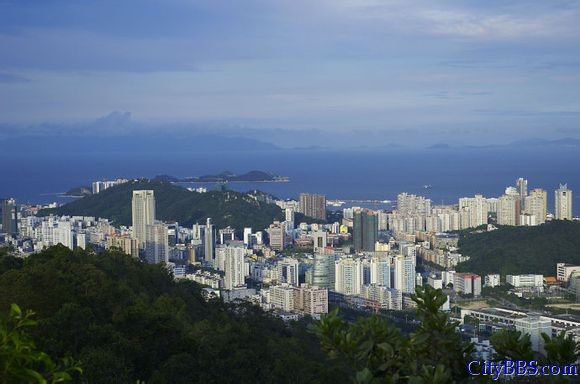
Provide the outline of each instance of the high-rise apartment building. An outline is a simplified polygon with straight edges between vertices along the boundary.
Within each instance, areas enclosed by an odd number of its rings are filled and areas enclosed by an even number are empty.
[[[128,236],[112,235],[107,237],[107,249],[112,247],[117,248],[124,252],[126,254],[131,256],[135,258],[139,258],[139,250],[137,240]]]
[[[166,225],[160,222],[156,222],[146,226],[145,258],[148,263],[156,264],[159,263],[167,263],[169,258],[168,230]]]
[[[326,252],[320,251],[314,253],[314,261],[312,269],[312,284],[318,286],[322,288],[326,288],[330,289],[334,288],[335,278],[335,266],[336,256],[334,252]]]
[[[572,206],[573,202],[573,195],[572,190],[568,189],[567,184],[560,184],[559,188],[555,192],[555,209],[554,213],[557,220],[572,220],[573,214]]]
[[[229,290],[245,286],[245,268],[244,259],[246,251],[241,242],[239,245],[232,245],[222,248],[225,252],[224,273],[225,271],[224,284],[225,288]]]
[[[353,242],[355,251],[367,251],[371,252],[375,250],[375,244],[378,239],[378,218],[375,212],[370,210],[362,209],[354,212],[353,229]]]
[[[310,286],[307,284],[303,284],[298,288],[294,288],[294,309],[300,311],[313,317],[328,313],[328,290],[314,286]]]
[[[519,195],[511,193],[502,196],[498,199],[497,206],[497,224],[502,225],[508,225],[515,226],[520,224],[520,219],[521,209]]]
[[[430,214],[431,210],[431,200],[424,197],[406,193],[400,193],[397,197],[397,212],[403,215],[426,215]]]
[[[545,223],[546,219],[547,211],[547,192],[542,189],[533,189],[530,193],[525,199],[525,208],[523,211],[526,215],[533,216],[534,220],[536,224],[541,224]]]
[[[156,217],[154,191],[152,190],[133,190],[132,207],[132,223],[133,237],[137,239],[140,249],[144,249],[146,240],[147,226],[153,224]]]
[[[0,207],[1,211],[1,220],[2,228],[0,232],[5,233],[9,235],[16,235],[18,232],[18,208],[15,199],[10,198],[3,200]]]
[[[460,213],[466,213],[462,216],[461,225],[461,229],[472,228],[487,224],[487,220],[489,209],[488,200],[481,195],[476,195],[472,198],[467,197],[459,199],[459,209]]]
[[[528,180],[523,178],[518,178],[516,181],[516,189],[520,198],[520,203],[522,211],[525,207],[525,199],[528,195]]]
[[[211,218],[207,218],[204,234],[204,260],[207,262],[213,262],[214,258],[215,244],[216,243],[214,226],[211,222]]]
[[[300,210],[304,215],[321,220],[326,220],[326,196],[321,194],[300,193]]]
[[[370,260],[370,284],[376,284],[382,286],[391,287],[391,261],[387,258],[383,258],[375,257]]]
[[[335,261],[335,291],[347,295],[357,295],[361,293],[361,288],[363,284],[363,267],[361,259],[343,258]]]

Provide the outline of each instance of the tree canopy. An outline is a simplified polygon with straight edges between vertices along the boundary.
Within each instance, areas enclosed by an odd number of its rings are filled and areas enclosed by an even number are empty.
[[[505,226],[493,231],[480,233],[468,232],[462,232],[459,242],[459,247],[462,254],[471,257],[468,261],[461,263],[457,266],[457,271],[477,273],[483,275],[488,273],[513,274],[522,274],[531,273],[552,276],[556,274],[556,264],[560,262],[570,263],[580,265],[580,222],[555,220],[542,225],[530,227],[517,227]]]
[[[0,276],[0,311],[6,311],[14,302],[37,313],[37,326],[29,332],[40,350],[57,359],[73,357],[83,369],[82,383],[133,383],[139,380],[151,383],[303,383],[345,382],[344,369],[328,361],[314,336],[309,334],[302,323],[288,325],[250,304],[226,304],[217,300],[207,302],[202,298],[199,286],[192,282],[175,282],[164,266],[143,264],[119,252],[109,251],[97,255],[78,249],[73,252],[62,246],[56,246],[26,258],[22,264],[9,263]]]
[[[100,217],[113,220],[116,225],[131,225],[132,195],[132,190],[153,190],[155,195],[157,218],[164,221],[176,221],[185,226],[189,226],[197,222],[205,223],[206,218],[211,217],[213,223],[222,228],[229,225],[241,232],[244,227],[251,227],[256,230],[261,230],[265,228],[275,220],[284,220],[283,211],[276,204],[270,204],[246,194],[233,191],[210,191],[203,193],[193,192],[168,182],[160,181],[138,180],[118,185],[105,190],[97,194],[84,197],[57,208],[41,210],[40,214],[72,215]]]

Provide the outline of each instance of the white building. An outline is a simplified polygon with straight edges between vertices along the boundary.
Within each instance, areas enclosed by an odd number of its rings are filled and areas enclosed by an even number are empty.
[[[146,226],[145,256],[148,263],[168,263],[169,254],[168,233],[166,224],[157,222]]]
[[[557,280],[560,281],[564,282],[568,282],[571,274],[574,272],[580,272],[580,266],[570,265],[572,264],[561,263],[557,263]]]
[[[453,281],[454,291],[459,292],[465,294],[471,294],[474,296],[481,296],[481,278],[479,275],[470,273],[455,273],[453,277]]]
[[[532,315],[528,315],[530,316],[514,320],[515,330],[530,335],[530,341],[531,339],[532,349],[537,352],[545,353],[544,346],[544,341],[541,334],[544,333],[551,337],[552,335],[551,319],[542,316]]]
[[[360,294],[363,281],[363,267],[360,259],[342,258],[335,262],[335,291],[347,295],[356,295]]]
[[[156,216],[155,209],[155,205],[154,190],[133,190],[132,207],[132,223],[133,237],[137,239],[140,248],[142,249],[145,247],[147,226],[153,224]]]
[[[401,291],[391,288],[375,284],[370,284],[362,286],[361,296],[367,299],[373,300],[379,303],[382,309],[393,310],[402,310],[403,304],[403,296]]]
[[[427,285],[428,285],[436,289],[443,289],[443,280],[435,275],[429,275],[427,279]]]
[[[555,219],[560,220],[572,220],[573,214],[572,206],[573,204],[573,195],[572,190],[568,189],[567,184],[560,184],[560,188],[555,191]]]
[[[224,270],[225,274],[224,281],[224,285],[225,289],[230,290],[242,287],[245,287],[245,265],[244,261],[246,250],[243,246],[226,246],[219,251],[224,253],[225,260],[224,265]]]
[[[290,285],[297,286],[299,285],[299,262],[297,259],[289,258],[284,258],[277,263],[278,279],[277,277],[278,283],[286,283]]]
[[[485,276],[484,281],[484,286],[487,287],[492,288],[500,285],[500,275],[498,274],[489,274]]]
[[[294,311],[295,308],[294,303],[294,289],[290,286],[286,284],[271,286],[269,290],[270,294],[270,303],[273,308],[281,309],[281,310],[289,312]]]
[[[534,288],[543,287],[543,275],[533,274],[523,274],[521,275],[506,275],[506,283],[511,285],[516,288]]]
[[[525,206],[524,213],[529,216],[533,217],[534,225],[537,225],[545,223],[547,214],[547,192],[542,189],[533,189],[530,194],[530,195],[525,198]]]
[[[462,216],[461,225],[461,229],[472,228],[487,224],[489,208],[488,200],[481,195],[476,195],[472,198],[465,197],[459,199],[459,207],[460,214],[465,211],[466,215]]]
[[[370,283],[388,287],[392,286],[391,285],[391,264],[389,258],[383,258],[375,257],[370,260]]]

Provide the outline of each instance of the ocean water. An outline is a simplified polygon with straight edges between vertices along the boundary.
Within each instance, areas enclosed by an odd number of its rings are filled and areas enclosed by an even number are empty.
[[[329,199],[384,200],[395,200],[398,193],[405,192],[420,194],[431,198],[434,203],[456,203],[459,197],[481,193],[488,197],[498,196],[519,177],[528,178],[530,188],[545,188],[548,192],[549,210],[553,209],[554,190],[562,182],[567,182],[569,187],[575,191],[574,212],[580,216],[580,151],[578,147],[534,147],[519,149],[506,147],[498,149],[358,150],[347,151],[329,150],[298,150],[206,152],[144,153],[88,153],[62,152],[47,154],[22,153],[8,155],[0,153],[0,197],[14,197],[21,202],[37,203],[62,202],[67,200],[57,195],[73,187],[89,184],[95,180],[103,179],[149,177],[166,174],[182,177],[217,173],[227,170],[240,174],[252,170],[263,170],[290,177],[290,183],[230,183],[229,188],[241,191],[259,189],[283,198],[296,198],[300,192],[325,193]],[[432,185],[428,190],[423,185]]]

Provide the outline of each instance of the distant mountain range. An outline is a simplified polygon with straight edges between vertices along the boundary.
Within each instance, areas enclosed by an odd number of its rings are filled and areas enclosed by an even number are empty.
[[[469,148],[474,149],[513,148],[549,147],[580,147],[580,138],[566,138],[551,140],[535,138],[519,140],[504,144],[476,145],[455,145],[447,143],[436,143],[426,148],[435,150],[456,149],[464,149]]]
[[[249,151],[278,150],[279,148],[273,144],[250,138],[215,135],[164,135],[156,133],[139,135],[129,134],[121,134],[117,136],[104,136],[89,132],[85,134],[77,134],[73,135],[61,134],[47,135],[41,134],[5,137],[0,136],[0,143],[5,142],[10,144],[2,146],[5,153],[18,153],[24,150],[37,153],[45,153],[57,151],[65,151],[69,153],[88,153],[97,152],[106,154],[115,152],[134,153],[163,153],[190,152]]]
[[[113,187],[94,195],[87,196],[54,209],[41,210],[40,215],[74,215],[107,218],[113,221],[115,225],[131,225],[132,190],[154,190],[157,218],[164,221],[176,221],[185,226],[189,226],[197,222],[203,223],[209,216],[217,227],[222,228],[229,225],[241,232],[244,227],[251,227],[255,230],[262,230],[275,220],[283,221],[284,215],[282,211],[277,205],[267,203],[266,195],[258,192],[253,195],[231,191],[209,191],[205,193],[192,192],[168,182],[160,181],[139,180],[129,182]]]

